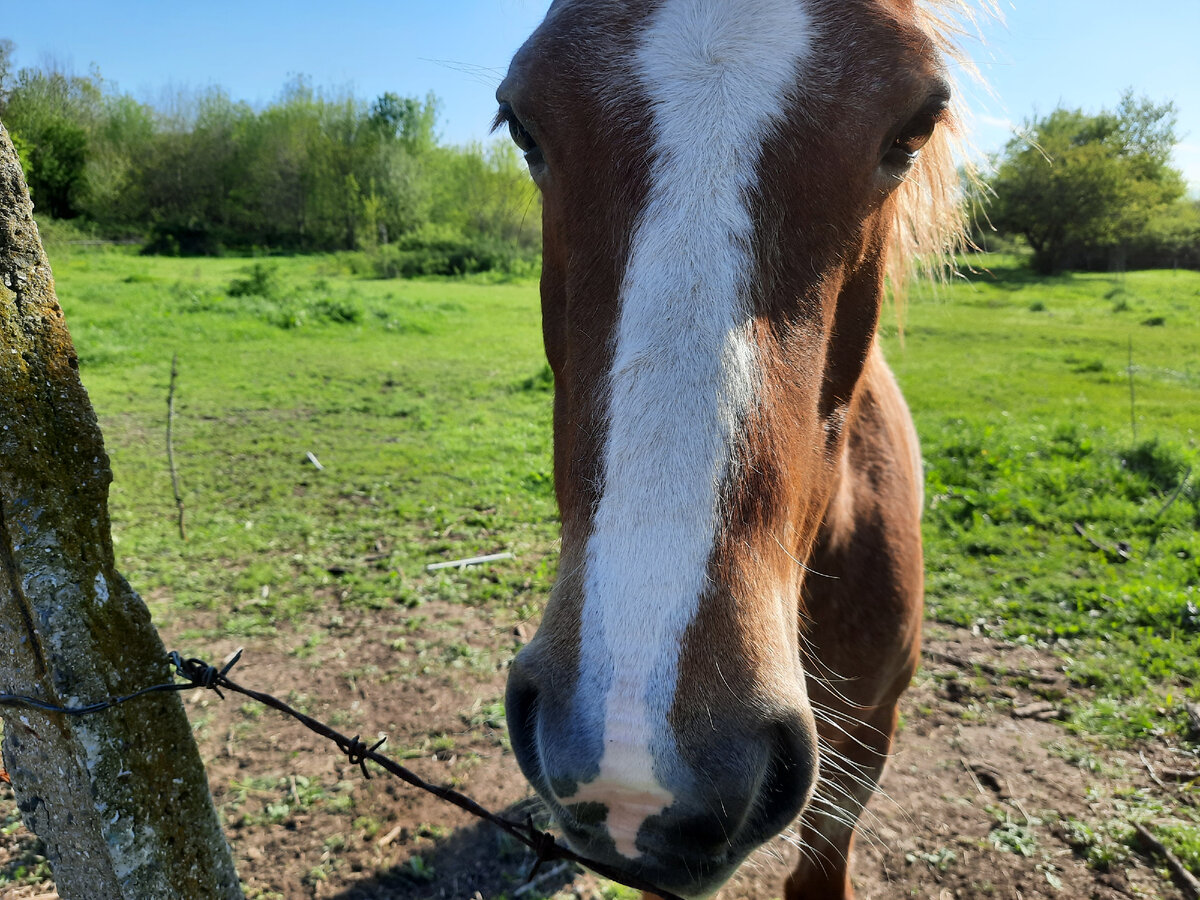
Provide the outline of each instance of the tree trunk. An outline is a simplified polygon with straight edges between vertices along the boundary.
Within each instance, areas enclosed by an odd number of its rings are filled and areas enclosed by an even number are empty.
[[[32,696],[59,705],[81,705],[169,680],[169,664],[144,604],[115,568],[107,505],[111,472],[94,412],[79,378],[78,361],[54,292],[52,276],[32,216],[32,207],[12,143],[0,124],[0,660],[0,691]],[[25,824],[42,839],[63,900],[117,900],[241,898],[238,878],[209,794],[206,777],[179,696],[160,692],[94,715],[77,717],[4,707],[4,758]]]

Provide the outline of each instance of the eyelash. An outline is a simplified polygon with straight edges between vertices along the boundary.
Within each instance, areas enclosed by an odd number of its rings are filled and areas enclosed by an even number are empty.
[[[893,141],[885,156],[885,162],[898,167],[906,167],[914,162],[923,148],[929,143],[937,127],[946,117],[948,109],[948,100],[939,98],[911,119],[904,127]]]
[[[516,116],[509,104],[502,103],[493,122],[492,131],[497,130],[501,127],[507,125],[511,138],[516,145],[525,155],[526,159],[531,165],[540,161],[541,149],[527,129]],[[540,158],[536,160],[530,157],[536,154]]]

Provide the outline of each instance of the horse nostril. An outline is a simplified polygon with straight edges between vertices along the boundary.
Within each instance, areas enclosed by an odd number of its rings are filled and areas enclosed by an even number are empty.
[[[542,782],[541,768],[536,747],[537,714],[539,691],[529,674],[519,655],[513,664],[507,684],[505,702],[506,718],[513,751],[520,767],[532,784],[536,787]]]
[[[768,734],[769,758],[766,772],[760,785],[755,814],[757,828],[772,833],[782,830],[796,817],[810,798],[817,776],[817,760],[815,728],[809,719],[798,717],[777,723]]]
[[[687,848],[691,852],[702,856],[717,857],[724,853],[730,845],[732,825],[722,816],[709,812],[692,816],[672,818],[670,822],[670,834],[678,838],[679,846]],[[669,856],[669,852],[660,852],[660,856]]]
[[[579,715],[573,707],[570,681],[543,660],[532,643],[512,662],[506,693],[506,715],[513,752],[522,771],[533,787],[549,802],[570,798],[577,792],[579,785],[595,778],[601,754],[602,732],[584,715]]]

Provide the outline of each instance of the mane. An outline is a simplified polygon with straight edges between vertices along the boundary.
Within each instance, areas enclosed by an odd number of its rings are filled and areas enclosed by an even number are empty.
[[[955,254],[969,246],[961,166],[968,181],[978,181],[977,173],[966,152],[969,146],[964,129],[965,111],[957,89],[946,126],[939,128],[922,151],[916,165],[899,190],[886,266],[893,296],[901,306],[909,279],[913,274],[940,277],[954,269]],[[917,20],[941,54],[971,80],[982,83],[981,75],[961,46],[967,37],[979,39],[981,18],[1004,19],[995,0],[917,0],[916,9]]]

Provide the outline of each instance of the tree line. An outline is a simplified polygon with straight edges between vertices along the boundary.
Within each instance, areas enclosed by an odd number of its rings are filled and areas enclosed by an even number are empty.
[[[80,77],[49,66],[13,70],[13,43],[0,39],[0,114],[22,158],[38,212],[83,223],[102,237],[135,237],[149,252],[197,254],[258,250],[293,252],[367,250],[369,268],[381,275],[445,273],[530,266],[540,250],[541,226],[537,194],[516,151],[506,142],[448,147],[437,136],[438,100],[386,93],[369,102],[347,93],[316,90],[304,77],[289,81],[275,101],[261,109],[233,99],[220,88],[176,93],[154,107],[117,90],[94,71]],[[1113,269],[1172,266],[1200,268],[1200,202],[1186,196],[1183,175],[1170,164],[1177,141],[1175,108],[1126,93],[1115,108],[1094,114],[1062,107],[1025,123],[994,160],[988,187],[970,191],[976,241],[982,246],[1029,246],[1034,267],[1046,272],[1072,268]]]
[[[980,243],[991,244],[992,228],[1001,235],[1021,240],[1032,250],[1033,267],[1043,272],[1077,269],[1123,270],[1127,268],[1181,267],[1200,268],[1200,200],[1187,197],[1183,174],[1171,165],[1171,153],[1178,142],[1176,109],[1172,103],[1156,103],[1127,91],[1115,109],[1092,114],[1061,106],[1043,117],[1027,120],[993,162],[994,173],[985,189],[975,192],[972,199]]]
[[[103,236],[141,239],[150,252],[204,254],[256,249],[295,252],[371,249],[401,273],[489,268],[536,254],[540,247],[540,208],[523,163],[507,142],[448,146],[437,137],[438,100],[385,93],[369,102],[348,93],[318,90],[304,77],[293,78],[270,105],[260,109],[233,99],[221,88],[177,92],[154,107],[114,88],[95,70],[80,76],[49,66],[12,70],[13,43],[0,40],[0,116],[18,148],[38,213],[75,221]]]

